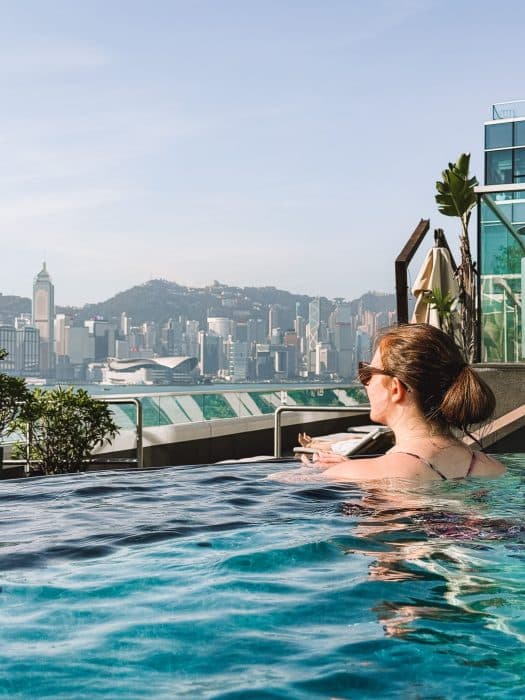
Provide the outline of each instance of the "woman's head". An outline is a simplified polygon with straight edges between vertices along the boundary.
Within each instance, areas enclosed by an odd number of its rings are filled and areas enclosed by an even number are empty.
[[[388,328],[381,331],[376,340],[376,347],[379,351],[383,367],[388,373],[394,375],[413,392],[414,398],[426,418],[443,428],[450,425],[466,430],[471,425],[484,421],[492,415],[495,407],[495,397],[488,385],[466,364],[457,345],[447,334],[433,326],[426,324],[407,324]]]

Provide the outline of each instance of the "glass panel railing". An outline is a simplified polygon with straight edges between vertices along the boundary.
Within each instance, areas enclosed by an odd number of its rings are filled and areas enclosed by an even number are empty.
[[[187,413],[183,409],[177,400],[176,396],[172,394],[159,395],[159,404],[163,412],[169,419],[171,424],[181,424],[191,422],[191,419]]]
[[[267,392],[263,393],[257,392],[249,392],[249,396],[256,406],[262,415],[274,413],[275,407],[272,402],[268,398]]]
[[[329,389],[316,389],[312,390],[295,390],[288,392],[289,395],[297,404],[307,406],[341,406],[343,405],[333,390]]]
[[[204,418],[204,420],[211,420],[237,417],[232,407],[222,394],[196,394],[192,397],[201,410]]]
[[[170,425],[172,422],[160,406],[159,397],[143,397],[141,400],[143,411],[143,422],[144,426],[151,426]]]
[[[240,419],[273,414],[278,407],[284,405],[353,407],[367,403],[367,396],[362,386],[356,384],[351,386],[294,388],[286,389],[278,388],[240,391],[228,390],[162,393],[146,395],[138,395],[143,409],[143,426],[150,427],[229,419]],[[120,429],[131,429],[135,426],[136,411],[134,406],[126,404],[112,404],[112,412]]]

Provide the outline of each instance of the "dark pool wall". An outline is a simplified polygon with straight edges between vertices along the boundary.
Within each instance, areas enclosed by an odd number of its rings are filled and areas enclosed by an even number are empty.
[[[274,449],[274,433],[273,428],[260,429],[209,438],[198,439],[148,447],[144,448],[144,467],[153,467],[173,465],[204,464],[230,459],[241,459],[256,456],[272,456]],[[343,432],[349,427],[369,423],[368,414],[341,418],[336,418],[308,423],[299,423],[282,427],[282,455],[291,454],[298,442],[298,433],[305,431],[314,436],[337,432]],[[117,458],[134,456],[130,451],[111,454]]]

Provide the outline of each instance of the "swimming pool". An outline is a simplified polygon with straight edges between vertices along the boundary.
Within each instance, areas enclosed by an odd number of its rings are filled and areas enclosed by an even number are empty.
[[[320,481],[267,479],[276,464],[252,463],[149,471],[83,474],[0,483],[1,530],[0,565],[0,698],[221,698],[513,698],[525,696],[525,529],[521,526],[525,488],[523,482],[524,456],[506,455],[510,473],[501,480],[436,483],[400,488],[388,494]]]

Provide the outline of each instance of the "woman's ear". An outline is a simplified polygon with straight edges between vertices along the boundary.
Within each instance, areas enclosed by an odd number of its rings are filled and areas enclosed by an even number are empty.
[[[402,401],[406,396],[408,392],[404,384],[396,377],[392,377],[391,386],[391,397],[393,402],[398,403]]]

